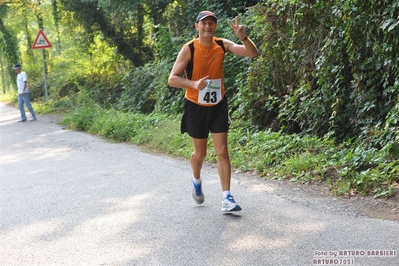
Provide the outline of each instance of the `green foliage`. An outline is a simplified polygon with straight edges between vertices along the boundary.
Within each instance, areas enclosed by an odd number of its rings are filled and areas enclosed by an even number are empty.
[[[337,183],[337,184],[346,183],[350,183],[349,189],[353,189],[367,195],[372,194],[377,195],[390,190],[392,194],[392,184],[399,181],[399,164],[398,157],[398,149],[397,144],[392,143],[380,150],[364,148],[360,146],[346,149],[334,156],[338,163],[337,164],[340,168],[338,172],[341,178]],[[341,189],[341,193],[348,193],[349,192]]]
[[[129,1],[125,0],[111,1],[103,2],[105,1],[63,0],[61,2],[64,8],[74,14],[85,30],[81,35],[81,39],[88,47],[98,35],[102,35],[105,41],[111,46],[115,46],[119,54],[136,66],[140,66],[153,59],[152,51],[149,45],[150,41],[146,42],[152,34],[146,30],[151,28],[146,26],[146,20],[149,13],[147,9],[147,5],[141,1]],[[157,6],[158,12],[163,13],[164,6],[157,1],[159,5]]]
[[[19,52],[17,48],[17,39],[10,31],[6,26],[4,19],[8,13],[9,9],[8,5],[5,3],[0,5],[0,60],[3,61],[3,55],[5,58],[5,62],[9,63],[1,63],[1,66],[5,65],[7,75],[12,81],[14,77],[14,72],[12,69],[12,65],[19,61]],[[2,78],[6,78],[2,72]],[[2,68],[1,71],[5,71]]]
[[[297,170],[305,166],[297,167],[293,167],[295,159],[306,157],[311,153],[314,158],[318,153],[329,154],[327,148],[332,144],[327,141],[323,142],[316,138],[310,136],[306,137],[302,137],[298,135],[285,135],[280,133],[268,131],[262,131],[254,132],[234,123],[229,137],[231,144],[232,152],[236,154],[232,159],[232,163],[236,165],[240,165],[241,170],[250,169],[255,169],[265,176],[271,168],[276,169],[280,166],[284,167],[288,165],[293,169],[296,168],[290,175],[296,172],[300,172],[304,169]],[[319,161],[320,164],[325,162]],[[309,170],[315,170],[313,168]]]
[[[173,147],[178,149],[185,146],[182,141],[174,136],[179,126],[179,121],[175,119],[171,119],[166,116],[158,113],[154,113],[147,115],[135,112],[124,112],[113,109],[104,109],[94,103],[85,103],[84,105],[80,105],[73,111],[64,116],[61,123],[75,130],[85,131],[109,139],[120,142],[130,142],[136,144],[147,144],[148,147],[153,147],[157,149],[162,148],[165,152]],[[185,143],[192,142],[188,138]],[[82,97],[87,98],[87,95]]]
[[[399,148],[396,144],[387,145],[383,150],[366,149],[359,146],[353,149],[351,143],[345,143],[337,147],[333,141],[312,136],[302,136],[295,134],[283,134],[270,131],[260,131],[256,132],[249,130],[240,122],[234,122],[230,130],[229,139],[230,154],[232,166],[242,171],[255,171],[266,178],[283,179],[288,179],[294,182],[307,183],[324,181],[330,184],[333,192],[337,194],[359,193],[379,197],[388,197],[393,195],[395,186],[399,183],[399,159],[392,158],[398,158]],[[192,143],[187,134],[183,135],[179,133],[180,122],[178,118],[155,112],[146,115],[138,112],[125,112],[112,109],[104,109],[90,100],[87,95],[81,94],[81,96],[75,99],[75,110],[64,117],[62,123],[75,130],[83,130],[116,141],[125,141],[136,144],[142,145],[148,149],[158,151],[177,156],[189,157],[192,151]],[[210,140],[207,161],[215,163],[216,157]]]
[[[345,56],[344,60],[335,63],[340,70],[326,78],[327,72],[319,75],[323,78],[319,82],[322,87],[330,86],[327,83],[337,80],[341,80],[341,85],[334,87],[337,101],[333,106],[334,117],[331,124],[331,132],[338,140],[359,135],[367,138],[370,131],[373,127],[384,122],[385,117],[397,100],[398,90],[395,79],[397,79],[398,64],[392,62],[398,62],[397,51],[399,34],[385,31],[380,27],[389,16],[385,10],[390,6],[377,1],[369,1],[349,4],[335,10],[335,16],[342,16],[346,19],[330,29],[330,36],[332,36],[330,44],[339,46]],[[326,53],[329,63],[338,54]],[[379,25],[375,27],[361,27],[361,25]],[[341,39],[341,44],[337,43]]]
[[[123,79],[123,92],[116,106],[117,109],[131,111],[139,111],[143,113],[150,113],[158,106],[159,109],[167,112],[172,112],[181,111],[182,105],[182,95],[178,93],[182,90],[172,89],[167,86],[167,80],[170,70],[170,62],[163,62],[154,63],[150,63],[126,74]]]
[[[70,128],[74,130],[83,131],[88,131],[93,123],[93,122],[98,115],[105,111],[97,104],[87,95],[83,91],[74,97],[71,101],[74,107],[63,119],[62,123]]]
[[[398,67],[399,57],[397,51],[399,46],[398,5],[395,1],[382,2],[378,1],[335,1],[319,2],[305,1],[266,1],[256,9],[254,28],[261,40],[262,55],[255,64],[248,79],[249,85],[244,88],[244,111],[242,117],[250,120],[259,128],[269,127],[288,133],[310,133],[320,136],[327,134],[340,142],[356,136],[367,139],[370,133],[385,122],[386,117],[398,99]],[[375,25],[366,28],[362,25]]]
[[[248,125],[251,129],[262,130],[270,128],[276,132],[310,134],[321,137],[326,136],[340,142],[356,137],[379,149],[397,136],[394,127],[385,127],[387,120],[392,119],[398,96],[399,29],[398,14],[398,4],[394,1],[383,2],[375,0],[365,2],[340,0],[315,2],[311,0],[279,1],[240,1],[232,3],[216,1],[158,1],[151,3],[121,0],[111,2],[101,1],[76,1],[62,0],[58,6],[43,14],[54,18],[54,25],[50,29],[70,37],[63,40],[61,54],[49,56],[49,84],[52,100],[58,100],[84,90],[100,105],[119,109],[149,113],[156,109],[173,114],[181,111],[181,91],[168,88],[167,77],[181,45],[195,34],[193,23],[199,11],[209,9],[215,12],[219,19],[217,35],[238,42],[227,21],[238,15],[250,36],[260,48],[261,55],[254,60],[227,55],[225,59],[225,83],[233,118],[251,121]],[[27,63],[30,76],[33,100],[43,99],[43,84],[41,78],[41,68]],[[23,15],[27,14],[18,1],[13,8]],[[38,53],[27,57],[24,61],[33,62]],[[80,23],[71,19],[72,11],[80,19]],[[13,32],[17,30],[6,25],[6,30]],[[3,42],[3,47],[11,44],[12,40]],[[28,26],[26,36],[32,35]],[[24,21],[29,22],[30,17],[26,16]],[[37,14],[45,12],[34,9]],[[158,11],[165,11],[160,17]],[[370,135],[377,139],[370,141]],[[361,25],[374,25],[367,28]],[[77,44],[84,39],[83,45]]]

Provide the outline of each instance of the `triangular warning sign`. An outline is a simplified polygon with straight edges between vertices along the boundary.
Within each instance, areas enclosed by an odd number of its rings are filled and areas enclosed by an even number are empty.
[[[37,35],[34,43],[32,49],[38,49],[51,48],[52,46],[50,42],[47,38],[42,30],[40,29]]]

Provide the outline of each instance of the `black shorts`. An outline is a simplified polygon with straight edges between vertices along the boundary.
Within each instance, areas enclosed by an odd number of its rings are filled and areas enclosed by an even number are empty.
[[[182,118],[181,123],[181,132],[182,134],[186,132],[193,138],[201,139],[208,138],[209,132],[216,133],[228,132],[229,126],[230,125],[228,112],[227,97],[225,97],[221,102],[214,106],[201,106],[194,103],[184,98],[184,109]]]

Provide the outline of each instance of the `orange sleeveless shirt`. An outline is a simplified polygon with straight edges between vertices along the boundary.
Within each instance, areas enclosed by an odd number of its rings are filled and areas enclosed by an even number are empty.
[[[188,47],[192,42],[194,46],[194,52],[191,60],[193,60],[192,69],[186,68],[185,75],[187,79],[198,80],[204,77],[209,76],[206,80],[209,80],[207,89],[201,92],[193,88],[185,88],[185,98],[199,105],[206,106],[213,106],[220,102],[224,97],[224,86],[223,63],[225,51],[215,40],[223,40],[220,38],[214,38],[212,45],[210,47],[206,47],[200,44],[199,40],[196,38],[183,45]]]

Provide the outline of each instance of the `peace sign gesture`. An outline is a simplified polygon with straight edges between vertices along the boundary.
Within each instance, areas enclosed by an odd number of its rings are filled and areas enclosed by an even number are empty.
[[[228,21],[230,25],[237,37],[241,40],[247,36],[245,29],[243,25],[239,25],[238,18],[236,15],[235,20],[235,24],[230,20],[228,20]]]

